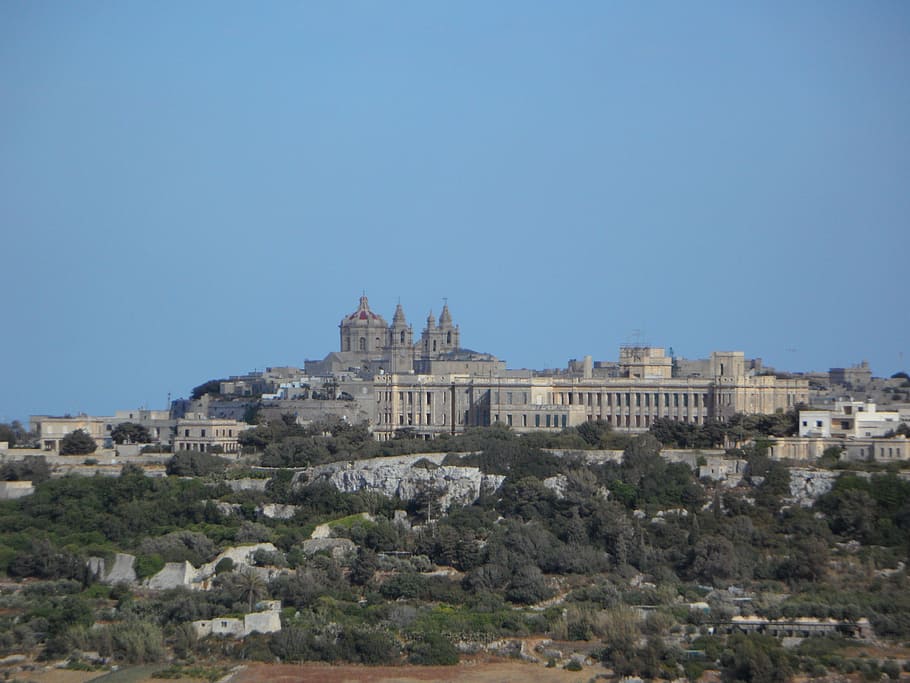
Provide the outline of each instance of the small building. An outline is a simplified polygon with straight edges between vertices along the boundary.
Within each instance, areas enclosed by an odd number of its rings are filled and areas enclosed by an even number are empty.
[[[882,437],[894,431],[901,423],[901,414],[896,411],[879,411],[875,403],[870,401],[854,401],[847,399],[838,399],[831,410],[818,410],[800,411],[799,420],[799,437],[851,437],[855,438],[870,437]]]
[[[13,500],[25,497],[30,495],[35,492],[35,487],[31,481],[0,481],[0,500],[4,501],[9,500]]]
[[[211,418],[198,414],[194,414],[177,420],[174,441],[174,450],[183,450],[214,453],[237,454],[240,450],[238,438],[240,433],[250,426],[245,423],[231,419]]]
[[[706,478],[716,481],[730,482],[728,485],[736,485],[741,481],[747,468],[747,461],[743,459],[714,455],[704,456],[704,464],[698,465],[697,472],[699,479]]]
[[[38,434],[42,449],[59,455],[62,440],[71,433],[81,430],[88,434],[95,442],[99,449],[111,446],[111,438],[110,434],[114,425],[114,419],[110,417],[90,416],[83,414],[78,416],[60,416],[34,415],[30,417],[30,428]]]
[[[153,410],[141,408],[133,410],[118,410],[111,421],[114,427],[127,422],[137,424],[143,427],[148,431],[151,438],[151,442],[166,445],[170,445],[176,422],[170,415],[170,410]]]
[[[793,637],[800,638],[837,633],[861,639],[871,638],[873,634],[870,623],[866,617],[855,621],[824,618],[798,617],[786,619],[771,619],[755,616],[734,616],[727,624],[727,632],[760,633],[767,634],[776,637]]]
[[[267,634],[281,631],[281,621],[280,617],[281,601],[262,601],[256,605],[258,611],[247,614],[242,617],[223,617],[207,620],[199,620],[191,623],[197,637],[202,638],[212,635],[225,637],[242,638],[254,633]]]
[[[769,457],[779,460],[813,460],[822,456],[826,450],[833,447],[842,449],[842,459],[861,461],[894,462],[910,460],[910,442],[902,434],[891,437],[856,437],[852,438],[834,437],[775,437],[769,446]]]
[[[830,368],[829,373],[829,381],[831,384],[840,385],[853,390],[859,390],[864,388],[872,381],[872,372],[868,362],[864,360],[859,365],[855,365],[848,368]]]

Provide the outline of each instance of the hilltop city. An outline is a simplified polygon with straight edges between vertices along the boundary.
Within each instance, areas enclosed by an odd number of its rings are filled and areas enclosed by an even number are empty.
[[[270,367],[260,372],[209,381],[195,388],[191,398],[175,400],[166,410],[140,409],[118,411],[112,416],[31,416],[30,426],[44,452],[59,453],[63,438],[77,429],[89,434],[99,448],[112,447],[112,430],[126,422],[146,428],[153,443],[179,450],[239,453],[239,435],[248,425],[290,415],[301,425],[330,419],[365,425],[378,441],[406,436],[425,439],[464,433],[465,429],[502,423],[517,433],[554,432],[598,420],[630,434],[647,432],[656,421],[668,419],[694,426],[726,421],[735,415],[775,414],[802,408],[799,433],[776,443],[777,455],[802,459],[817,457],[829,446],[845,445],[849,457],[907,459],[910,455],[906,442],[895,430],[901,422],[910,421],[910,394],[904,377],[874,379],[867,363],[812,373],[780,373],[739,351],[716,351],[707,359],[690,360],[667,354],[667,349],[635,344],[620,347],[617,361],[571,359],[563,370],[510,369],[496,356],[462,347],[461,331],[445,303],[437,320],[430,312],[418,339],[399,302],[390,323],[372,309],[363,295],[356,309],[339,322],[339,348],[319,360],[307,360],[303,367]]]
[[[447,303],[416,335],[400,302],[388,323],[364,297],[340,322],[338,348],[321,359],[203,382],[164,409],[127,409],[108,416],[32,416],[29,425],[0,424],[0,673],[10,680],[86,680],[109,673],[116,680],[186,679],[244,683],[268,680],[384,680],[670,680],[744,682],[906,680],[910,665],[910,375],[876,378],[866,362],[825,372],[782,373],[739,351],[715,351],[702,360],[678,357],[669,349],[642,344],[622,345],[616,360],[572,359],[561,369],[514,369],[490,353],[468,350]],[[364,671],[364,665],[383,665],[384,678]],[[415,674],[413,666],[448,667]]]

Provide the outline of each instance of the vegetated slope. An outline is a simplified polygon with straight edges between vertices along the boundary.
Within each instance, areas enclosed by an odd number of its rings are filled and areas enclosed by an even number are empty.
[[[867,616],[881,638],[910,637],[910,593],[904,568],[910,525],[910,485],[888,471],[862,478],[846,473],[812,510],[783,504],[789,489],[787,468],[764,457],[759,446],[737,453],[749,461],[749,474],[742,488],[730,489],[697,480],[688,465],[667,462],[652,434],[628,440],[621,461],[592,465],[580,457],[558,457],[542,449],[555,445],[570,449],[609,443],[615,436],[600,426],[587,440],[576,430],[545,438],[518,437],[504,429],[479,430],[446,443],[444,463],[503,477],[499,488],[483,490],[470,505],[440,505],[445,492],[431,486],[403,502],[371,492],[341,493],[328,482],[295,484],[292,471],[211,467],[177,453],[173,470],[191,464],[202,477],[150,479],[136,467],[125,467],[120,477],[61,478],[42,482],[32,497],[0,505],[0,565],[10,578],[40,580],[2,598],[0,647],[4,653],[41,651],[53,658],[91,649],[124,661],[158,661],[169,652],[180,658],[233,656],[263,660],[381,663],[452,664],[464,652],[484,647],[508,651],[507,639],[535,634],[558,641],[581,641],[617,673],[670,677],[718,666],[731,680],[762,665],[782,673],[866,666],[842,655],[843,639],[822,639],[801,649],[784,650],[773,637],[719,635],[734,614],[745,613],[773,618],[824,617],[849,620]],[[135,554],[140,579],[151,575],[167,562],[188,561],[198,567],[229,545],[274,542],[278,552],[258,554],[255,563],[268,571],[252,575],[224,566],[208,591],[175,590],[147,594],[136,587],[99,585],[86,570],[86,557],[123,551]],[[286,464],[304,465],[321,458],[350,459],[377,455],[378,446],[340,428],[306,435],[283,435],[263,445],[263,461],[293,453]],[[238,640],[198,639],[188,624],[194,620],[242,614],[264,596],[283,601],[282,632]],[[342,519],[333,532],[356,543],[353,554],[311,553],[307,540],[315,525]],[[569,648],[554,645],[533,654],[543,662],[567,665]],[[293,506],[293,518],[273,520],[262,513],[266,504]],[[268,475],[268,484],[244,490],[230,483]],[[387,451],[417,452],[411,442],[384,446]],[[303,462],[300,449],[324,454]]]

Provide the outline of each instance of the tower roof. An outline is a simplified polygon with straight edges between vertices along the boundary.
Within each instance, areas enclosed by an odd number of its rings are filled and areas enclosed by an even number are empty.
[[[404,312],[402,307],[399,302],[396,307],[395,312],[393,318],[393,325],[406,325],[406,320]]]
[[[439,320],[440,326],[452,325],[452,319],[447,303],[445,303],[440,315],[440,319]]]

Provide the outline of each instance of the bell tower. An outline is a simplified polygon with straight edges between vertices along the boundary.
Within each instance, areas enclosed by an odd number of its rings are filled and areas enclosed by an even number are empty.
[[[392,322],[388,329],[388,340],[387,351],[390,362],[390,371],[394,373],[407,373],[413,370],[414,353],[413,336],[413,329],[407,322],[402,306],[399,301],[396,307]]]

